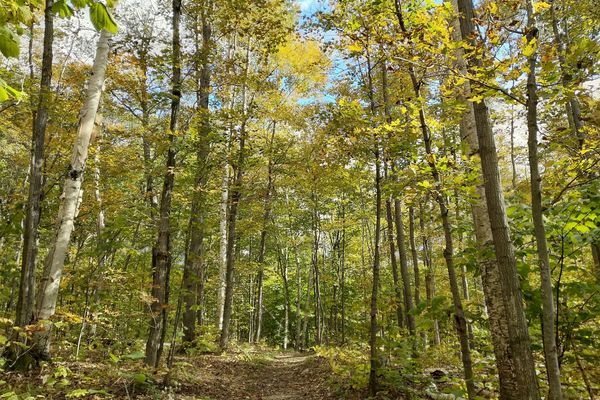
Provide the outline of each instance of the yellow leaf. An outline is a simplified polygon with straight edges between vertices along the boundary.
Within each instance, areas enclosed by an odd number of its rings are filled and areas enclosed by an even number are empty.
[[[347,47],[349,51],[353,52],[357,52],[357,53],[362,51],[363,49],[363,48],[360,44],[356,43],[352,43],[347,46]]]
[[[498,6],[495,2],[491,2],[489,5],[489,7],[491,14],[497,14],[498,10]]]
[[[525,57],[529,57],[534,54],[537,48],[537,40],[538,39],[534,38],[533,39],[525,43],[527,44],[523,47],[523,54]]]
[[[534,2],[533,7],[534,13],[538,13],[541,11],[551,8],[551,4],[548,3],[544,1]]]

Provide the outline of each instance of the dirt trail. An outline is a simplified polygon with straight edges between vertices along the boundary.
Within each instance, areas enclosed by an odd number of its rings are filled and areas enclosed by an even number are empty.
[[[295,353],[282,353],[271,357],[259,357],[240,354],[229,356],[202,356],[195,359],[193,363],[194,368],[187,373],[193,375],[193,380],[189,374],[180,391],[181,397],[187,399],[220,400],[248,399],[257,400],[336,399],[341,398],[334,391],[328,381],[331,372],[328,363],[323,359],[314,355]]]

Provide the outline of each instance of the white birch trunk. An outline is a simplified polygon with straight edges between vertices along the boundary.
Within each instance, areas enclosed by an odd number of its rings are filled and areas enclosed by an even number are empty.
[[[100,33],[91,76],[88,83],[86,99],[80,113],[79,124],[68,174],[65,180],[58,216],[55,227],[54,242],[46,259],[44,271],[40,284],[36,310],[36,320],[47,320],[54,314],[65,260],[67,253],[81,194],[81,186],[90,140],[94,127],[95,119],[102,91],[108,58],[110,33],[104,30]],[[46,352],[49,348],[49,330],[44,330],[39,334],[42,341],[38,341],[38,349]]]
[[[230,166],[226,156],[226,162],[225,160],[221,188],[220,219],[219,233],[220,232],[219,266],[219,283],[217,295],[217,306],[218,330],[222,330],[225,293],[226,285],[226,260],[227,256],[226,252],[227,248],[227,213],[229,192]],[[230,140],[230,135],[228,135],[227,154],[229,154]]]

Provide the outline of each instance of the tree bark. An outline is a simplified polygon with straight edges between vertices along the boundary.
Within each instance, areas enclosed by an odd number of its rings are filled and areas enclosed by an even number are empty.
[[[53,8],[54,0],[46,0],[44,15],[44,33],[39,100],[33,118],[33,123],[30,168],[30,181],[27,206],[23,236],[23,244],[20,280],[16,311],[15,325],[21,327],[25,326],[34,320],[35,296],[35,279],[36,261],[38,249],[38,228],[40,220],[43,179],[44,149],[46,128],[48,119],[48,107],[51,95],[52,67],[53,62],[54,16]]]
[[[206,2],[202,10],[200,19],[202,40],[202,45],[198,52],[200,67],[197,72],[198,90],[196,95],[197,99],[199,119],[196,149],[197,166],[189,225],[189,246],[185,260],[182,285],[184,298],[183,325],[184,342],[192,343],[195,339],[196,322],[198,313],[202,316],[202,310],[198,309],[200,305],[198,300],[204,297],[204,255],[203,244],[205,232],[206,185],[209,171],[208,159],[209,153],[210,118],[209,99],[211,74],[210,70],[211,26],[209,21],[212,2]]]
[[[80,113],[78,129],[71,160],[63,188],[63,193],[56,223],[53,243],[45,262],[45,267],[40,283],[36,309],[36,320],[45,321],[54,315],[65,261],[81,196],[81,187],[90,140],[93,132],[98,106],[100,101],[108,59],[110,34],[103,29],[98,40],[96,55],[92,68],[85,101]],[[43,329],[36,333],[34,339],[37,351],[42,356],[49,356],[51,324],[44,323]]]
[[[302,319],[301,288],[302,281],[301,274],[301,266],[297,246],[295,246],[294,251],[296,266],[296,310],[295,321],[296,325],[295,342],[295,346],[294,346],[296,350],[301,350],[302,346],[301,331]]]
[[[420,219],[420,228],[422,240],[423,252],[423,260],[426,271],[425,281],[426,289],[426,298],[427,304],[430,308],[435,294],[435,278],[432,261],[431,263],[430,245],[428,236],[425,230],[425,221],[423,204],[419,203]],[[439,324],[437,319],[433,321],[433,336],[435,345],[440,345],[441,341],[440,337]]]
[[[372,274],[372,287],[370,311],[370,337],[369,341],[370,351],[370,363],[369,386],[369,392],[371,396],[375,396],[378,390],[379,357],[377,347],[377,334],[379,329],[377,320],[378,308],[377,302],[379,285],[380,259],[380,253],[379,248],[380,244],[381,206],[381,190],[380,155],[379,144],[377,144],[377,148],[375,152],[375,164],[376,169],[375,173],[376,207],[376,222],[375,227],[374,252]]]
[[[390,250],[390,255],[394,288],[396,309],[396,316],[399,329],[403,329],[405,325],[405,319],[403,315],[402,306],[403,299],[402,298],[402,291],[400,287],[395,245],[394,242],[394,235],[393,216],[391,198],[386,201],[387,234]]]
[[[235,251],[236,227],[238,207],[242,194],[242,187],[245,157],[246,126],[248,117],[247,86],[245,81],[242,90],[242,122],[239,131],[238,141],[239,141],[238,157],[237,162],[233,167],[234,171],[234,180],[230,192],[227,229],[228,231],[227,239],[226,266],[226,286],[223,313],[223,322],[219,340],[219,345],[222,351],[226,350],[228,345],[230,323],[233,307],[234,282],[235,264]],[[244,77],[248,78],[249,60],[249,46],[246,52],[246,62],[245,66]]]
[[[231,143],[233,135],[233,124],[230,122],[226,135],[226,144],[224,161],[223,166],[223,174],[221,184],[221,192],[219,228],[220,243],[219,252],[219,284],[217,292],[217,325],[219,330],[222,330],[224,303],[226,286],[227,238],[228,226],[227,228],[228,214],[230,175],[230,163]],[[235,92],[232,84],[230,91],[229,111],[233,111],[235,104]],[[236,41],[233,37],[228,48],[228,60],[232,59],[236,46]]]
[[[521,291],[516,266],[516,260],[507,220],[504,199],[500,180],[496,147],[487,106],[484,101],[472,102],[485,192],[485,197],[497,264],[489,264],[489,269],[483,273],[484,287],[492,328],[494,347],[500,379],[500,399],[529,400],[540,400],[527,325],[523,308]],[[473,22],[474,14],[472,0],[457,0],[457,8],[460,14],[460,25],[461,37],[476,47],[476,33]],[[476,60],[466,65],[470,73],[480,63]]]
[[[394,199],[394,213],[396,229],[396,237],[398,250],[400,261],[400,269],[403,285],[403,296],[407,325],[410,335],[414,337],[416,330],[415,318],[412,312],[414,308],[412,289],[411,291],[411,280],[408,268],[407,251],[406,251],[404,227],[402,219],[402,207],[400,199]]]
[[[170,219],[171,206],[175,175],[176,158],[175,141],[175,135],[178,129],[178,118],[180,106],[182,81],[181,72],[180,22],[182,5],[181,0],[172,0],[172,88],[171,109],[169,129],[169,144],[166,162],[166,168],[160,202],[157,241],[152,250],[152,264],[153,276],[151,313],[150,326],[145,355],[145,364],[157,368],[161,358],[168,320],[169,285],[171,265],[171,245],[170,236],[171,232]]]
[[[259,247],[259,255],[258,259],[259,269],[257,280],[257,305],[256,334],[254,338],[254,342],[259,342],[261,335],[263,311],[263,285],[264,277],[265,257],[267,233],[267,229],[271,213],[271,203],[272,191],[274,190],[273,175],[273,144],[276,128],[276,122],[272,121],[272,130],[270,138],[268,150],[267,185],[264,197],[264,203],[263,224],[261,232]]]
[[[562,396],[557,348],[555,339],[553,290],[548,247],[545,226],[543,219],[541,178],[539,168],[538,145],[538,98],[536,77],[537,53],[537,48],[527,59],[529,70],[527,78],[527,115],[528,137],[529,165],[531,180],[530,188],[531,192],[532,214],[540,273],[541,281],[542,313],[542,334],[544,349],[546,369],[549,385],[549,391],[548,400],[561,400]],[[537,47],[538,33],[532,3],[527,0],[527,28],[526,39],[528,44]]]
[[[409,240],[412,257],[413,268],[414,272],[414,283],[415,281],[414,295],[415,305],[418,305],[420,302],[420,274],[418,262],[418,256],[416,247],[415,236],[414,207],[409,207]]]
[[[418,111],[420,126],[424,144],[427,162],[430,168],[435,187],[434,190],[434,196],[438,204],[443,227],[445,248],[443,252],[447,268],[454,309],[455,325],[459,340],[465,380],[468,398],[473,399],[475,395],[475,389],[473,379],[472,362],[466,320],[463,309],[453,260],[454,252],[452,230],[449,219],[449,211],[446,197],[441,193],[442,185],[441,180],[432,149],[432,138],[427,124],[423,107],[421,106]],[[414,93],[417,98],[421,98],[420,88],[420,84],[417,78],[412,65],[408,65],[408,71]],[[400,29],[405,34],[409,34],[404,23],[401,7],[399,0],[395,0],[396,12]]]
[[[556,7],[554,0],[551,0],[551,4],[550,11],[554,41],[558,56],[562,84],[564,88],[568,88],[571,84],[572,78],[569,72],[566,59],[567,47],[564,41],[558,25],[558,18],[556,15]],[[583,130],[583,123],[581,116],[580,104],[578,99],[574,93],[568,99],[565,105],[566,112],[570,127],[573,131],[573,133],[578,142],[578,147],[580,151],[582,149],[585,141],[585,133]]]

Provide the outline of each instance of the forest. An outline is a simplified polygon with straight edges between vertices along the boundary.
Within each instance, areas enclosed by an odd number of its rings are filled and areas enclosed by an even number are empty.
[[[559,400],[600,399],[600,6],[593,0],[77,0],[0,0],[0,399],[271,399]]]

